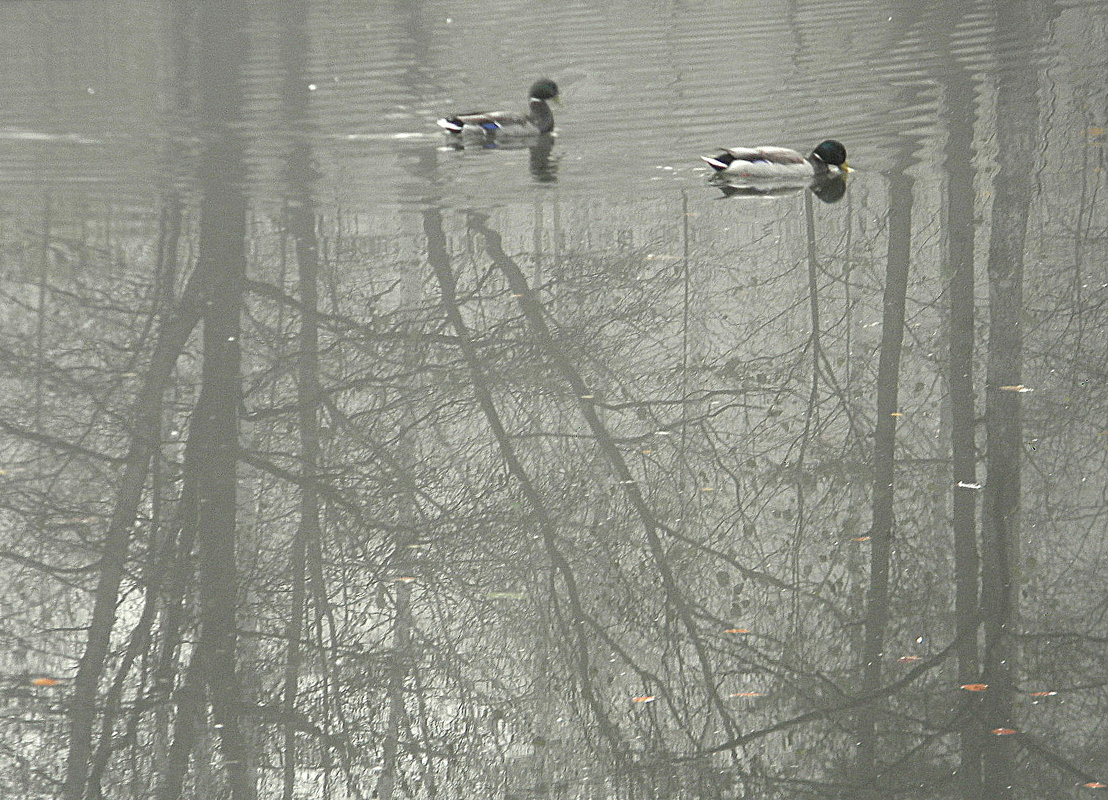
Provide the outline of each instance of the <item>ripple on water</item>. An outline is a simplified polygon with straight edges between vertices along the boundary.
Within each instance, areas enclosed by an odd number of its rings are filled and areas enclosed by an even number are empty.
[[[799,7],[784,0],[759,7],[758,14],[738,13],[730,0],[681,5],[647,0],[566,3],[538,8],[529,0],[487,0],[477,3],[366,4],[357,0],[344,0],[308,10],[307,50],[289,51],[283,17],[263,4],[252,9],[245,74],[244,134],[252,180],[279,194],[291,142],[308,143],[324,183],[368,203],[409,196],[425,180],[499,202],[525,196],[540,182],[527,151],[446,151],[432,121],[441,113],[472,107],[524,108],[527,84],[540,74],[557,78],[566,101],[556,109],[559,132],[541,188],[577,191],[631,195],[697,184],[704,176],[696,157],[720,145],[770,143],[806,150],[828,136],[845,141],[855,166],[881,172],[897,158],[919,158],[919,148],[896,143],[933,140],[940,134],[939,103],[953,82],[960,81],[981,97],[999,45],[990,15],[967,3],[963,14],[918,5],[892,11],[861,0],[824,0]],[[174,147],[199,121],[171,110],[190,89],[174,85],[166,69],[148,69],[127,48],[137,36],[174,46],[171,20],[148,11],[130,21],[131,38],[88,38],[73,58],[50,57],[51,48],[73,48],[74,40],[8,3],[0,7],[0,21],[18,34],[0,60],[9,73],[29,76],[0,86],[9,134],[0,133],[0,181],[45,181],[148,191],[169,176],[188,176],[195,147]],[[96,3],[77,0],[66,11],[101,27]]]

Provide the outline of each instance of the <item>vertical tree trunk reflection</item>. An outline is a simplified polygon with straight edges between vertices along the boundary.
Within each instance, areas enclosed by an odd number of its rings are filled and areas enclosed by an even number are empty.
[[[948,372],[951,422],[952,516],[955,563],[955,619],[958,684],[976,683],[980,675],[977,636],[979,621],[979,561],[976,518],[976,418],[974,384],[975,284],[974,253],[974,186],[975,172],[973,163],[974,101],[972,76],[952,62],[947,73],[944,109],[948,131],[944,155],[946,182],[944,225],[949,299],[949,357]],[[974,693],[964,693],[961,720],[961,751],[957,779],[963,799],[972,800],[980,790],[981,740],[976,711],[980,698]]]
[[[285,167],[288,190],[286,226],[294,246],[298,278],[300,325],[297,341],[297,418],[300,442],[299,522],[288,559],[290,594],[285,632],[286,642],[282,700],[283,730],[282,799],[294,800],[298,762],[296,726],[300,673],[304,660],[302,649],[307,592],[308,554],[318,552],[321,529],[318,472],[321,460],[319,412],[320,408],[318,302],[319,258],[314,190],[316,176],[310,139],[308,60],[310,50],[308,8],[305,0],[284,0],[281,9],[280,55],[283,72],[282,111],[287,128],[294,132]]]
[[[996,108],[997,120],[998,171],[995,178],[987,272],[989,284],[989,331],[987,360],[986,431],[987,460],[982,523],[982,612],[985,634],[982,680],[990,686],[984,698],[984,731],[1013,727],[1013,702],[1018,678],[1016,632],[1018,626],[1019,514],[1020,509],[1022,428],[1020,387],[1023,358],[1023,266],[1026,230],[1039,143],[1038,72],[1027,68],[1026,54],[1034,53],[1049,10],[1033,0],[996,4],[999,65]],[[984,797],[991,798],[1013,797],[1016,741],[1010,736],[987,736],[983,763]]]
[[[256,784],[242,719],[241,691],[236,652],[237,638],[236,616],[239,582],[236,561],[236,518],[238,443],[238,411],[240,403],[240,321],[245,275],[245,191],[244,144],[235,126],[243,111],[240,82],[245,18],[240,3],[201,4],[197,13],[199,38],[203,51],[197,69],[201,113],[209,125],[199,171],[201,202],[197,274],[203,275],[203,361],[200,393],[190,423],[185,481],[195,487],[199,622],[199,640],[192,652],[185,684],[180,694],[173,742],[158,794],[164,800],[180,797],[188,760],[208,703],[219,738],[233,800],[253,800]]]
[[[889,616],[890,590],[890,566],[894,528],[895,447],[901,351],[903,338],[907,286],[911,249],[911,215],[913,203],[913,180],[900,168],[889,176],[889,228],[879,367],[877,379],[876,428],[872,468],[873,478],[870,572],[870,584],[867,594],[863,649],[863,692],[874,693],[881,685],[884,635]],[[878,752],[876,722],[880,712],[876,702],[863,709],[859,722],[859,766],[864,778],[876,779]]]

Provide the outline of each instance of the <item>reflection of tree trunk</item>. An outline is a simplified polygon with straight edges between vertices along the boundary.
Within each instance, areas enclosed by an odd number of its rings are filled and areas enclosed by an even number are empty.
[[[188,772],[189,760],[196,746],[205,715],[207,696],[197,655],[195,649],[185,670],[182,684],[173,694],[174,713],[172,741],[167,750],[164,762],[159,762],[157,787],[155,793],[156,800],[179,800],[182,796],[184,781]]]
[[[808,301],[811,326],[808,343],[812,360],[808,399],[804,417],[804,428],[800,438],[795,458],[791,459],[793,473],[795,477],[796,507],[794,528],[790,548],[790,580],[792,584],[791,635],[795,642],[802,638],[801,577],[801,553],[806,531],[805,457],[810,443],[818,405],[822,351],[820,320],[820,304],[818,280],[819,268],[816,244],[816,226],[811,192],[805,191],[803,195],[804,202],[808,283]]]
[[[221,736],[230,772],[236,785],[245,778],[244,740],[235,706],[239,701],[236,670],[236,616],[238,581],[236,562],[236,471],[238,456],[238,410],[240,390],[239,320],[243,288],[245,203],[240,186],[222,181],[203,197],[208,214],[201,221],[200,258],[223,267],[212,271],[204,323],[204,357],[201,392],[190,425],[190,442],[196,443],[196,473],[198,500],[197,535],[201,634],[198,653],[209,690],[215,724],[222,727]],[[235,798],[247,797],[240,785]]]
[[[401,737],[408,711],[408,682],[419,677],[412,644],[415,621],[412,608],[412,587],[406,582],[398,582],[395,589],[393,628],[385,691],[385,725],[382,744],[382,770],[375,790],[379,800],[393,800],[401,767]],[[390,567],[397,577],[418,575],[417,560],[410,546],[413,542],[412,534],[404,532],[420,530],[420,510],[414,485],[398,496],[399,532],[393,537]],[[418,464],[417,441],[414,435],[419,426],[411,405],[405,408],[401,424],[405,432],[398,441],[398,466],[406,472]],[[409,307],[417,307],[424,287],[414,275],[402,283],[402,302]],[[406,353],[411,375],[418,376],[426,354],[418,345],[413,345]],[[409,379],[413,392],[421,393],[418,378]],[[424,774],[430,774],[430,769],[424,766]]]
[[[416,666],[413,661],[412,636],[414,622],[412,610],[412,587],[406,582],[396,583],[391,648],[388,663],[385,690],[385,723],[382,745],[382,770],[375,790],[379,800],[392,800],[400,771],[401,735],[407,713],[407,683]],[[414,486],[398,495],[399,531],[393,536],[390,566],[398,578],[415,574],[411,535],[403,532],[419,530],[419,509]],[[419,427],[411,405],[405,408],[401,424],[405,432],[398,441],[398,457],[400,469],[407,471],[418,463],[414,431]],[[423,286],[410,276],[402,285],[403,303],[410,307],[417,307]],[[411,375],[418,376],[424,356],[423,350],[414,344],[406,353]],[[419,392],[418,378],[410,379],[412,391]]]
[[[238,575],[236,561],[236,516],[238,440],[238,409],[240,402],[240,319],[245,273],[245,211],[243,147],[239,137],[229,127],[218,131],[206,154],[201,179],[203,190],[198,261],[209,277],[204,316],[202,387],[190,425],[190,444],[195,442],[198,496],[197,536],[200,597],[200,640],[197,652],[209,693],[214,723],[219,730],[233,798],[243,800],[253,797],[253,784],[239,712],[240,690],[236,664]],[[213,25],[204,30],[223,55],[242,47],[238,34],[244,21],[235,13],[208,13],[217,7],[206,3],[200,15]],[[204,92],[228,121],[240,115],[237,87],[224,86],[218,94],[210,88]],[[238,70],[231,70],[232,83],[237,80]]]
[[[398,761],[401,726],[405,711],[405,686],[411,662],[411,587],[404,582],[396,587],[395,612],[392,647],[385,695],[387,704],[382,749],[382,770],[377,786],[377,797],[381,800],[392,800],[399,766]],[[403,542],[399,542],[393,563],[399,568],[406,562]]]
[[[167,536],[173,547],[166,554],[167,572],[162,585],[163,606],[158,633],[158,652],[152,674],[153,693],[160,700],[166,700],[173,690],[177,676],[183,627],[187,616],[187,597],[192,577],[195,537],[196,494],[191,482],[186,482],[182,489],[171,530]],[[169,703],[161,702],[156,709],[154,739],[154,762],[159,763],[168,758],[169,729],[171,724]],[[189,466],[191,456],[186,446],[184,475],[193,473]]]
[[[987,469],[982,522],[982,614],[985,632],[983,679],[990,687],[984,699],[984,730],[1011,727],[1018,655],[1014,635],[1018,622],[1018,591],[1020,476],[1022,425],[1018,387],[1022,376],[1022,280],[1026,227],[1038,147],[1038,70],[1028,71],[1027,54],[1035,52],[1039,34],[1044,28],[1046,8],[1036,0],[996,3],[999,76],[996,107],[997,123],[998,171],[995,178],[988,260],[989,308],[986,415]],[[1010,798],[1015,766],[1015,742],[1007,736],[988,736],[983,758],[985,798]]]
[[[159,782],[155,795],[158,800],[177,800],[181,797],[184,780],[188,770],[189,759],[195,746],[206,706],[206,693],[197,660],[198,656],[194,651],[180,688],[174,693],[175,713],[172,742],[168,749],[165,763],[158,770]]]
[[[100,738],[90,764],[87,793],[91,797],[100,797],[101,791],[99,785],[115,747],[113,739],[117,716],[123,699],[128,676],[135,661],[146,650],[155,618],[165,573],[173,558],[175,537],[172,526],[166,526],[170,531],[169,535],[158,536],[161,514],[161,500],[160,459],[152,459],[151,514],[149,556],[144,573],[145,595],[142,615],[132,631],[123,660],[103,704]],[[175,297],[175,279],[177,271],[177,252],[181,226],[182,207],[176,194],[170,193],[164,198],[160,221],[156,278],[161,287],[156,300],[166,319],[158,335],[158,352],[164,352],[168,340],[173,351],[173,361],[198,320],[199,292],[195,283],[190,283],[175,314],[169,314],[177,304]],[[158,394],[158,413],[164,415]],[[153,414],[153,398],[150,398],[150,413]],[[155,356],[155,362],[166,360]]]
[[[942,110],[948,131],[944,154],[946,188],[944,225],[949,298],[949,390],[953,494],[952,511],[956,580],[955,615],[958,682],[962,684],[977,682],[980,674],[977,639],[979,619],[979,563],[976,522],[976,470],[974,371],[974,198],[974,86],[971,74],[957,65],[952,54],[945,53],[948,69],[942,76],[945,88]],[[963,693],[960,765],[956,775],[964,800],[976,798],[980,790],[981,737],[976,714],[977,694]]]
[[[238,409],[240,402],[240,320],[245,274],[245,241],[244,146],[234,124],[241,119],[242,101],[240,79],[245,21],[240,3],[201,4],[198,11],[199,41],[205,46],[198,67],[201,113],[211,125],[200,165],[199,182],[202,191],[196,273],[203,276],[203,361],[200,392],[190,423],[188,446],[191,457],[185,479],[195,485],[200,631],[185,684],[188,691],[179,710],[169,765],[158,795],[165,800],[178,797],[196,733],[195,726],[203,716],[205,690],[219,736],[233,800],[254,800],[255,783],[246,735],[241,723],[241,691],[237,667],[237,637],[236,616],[239,585],[236,561],[236,522],[238,439]]]
[[[306,76],[309,47],[307,8],[305,0],[286,0],[283,5],[280,52],[284,75],[282,110],[288,127],[304,135],[296,137],[288,155],[287,176],[289,187],[288,230],[294,242],[297,263],[301,321],[298,343],[297,407],[301,449],[300,514],[299,527],[293,539],[289,562],[290,598],[286,631],[286,656],[284,674],[283,715],[284,719],[282,789],[283,800],[293,800],[297,766],[296,729],[296,707],[301,666],[307,579],[307,561],[310,541],[312,553],[317,551],[320,532],[320,513],[317,477],[321,457],[319,422],[318,272],[319,264],[315,206],[313,197],[314,177],[311,147],[307,136],[309,88]]]
[[[185,587],[189,584],[188,570],[192,556],[192,525],[181,521],[194,518],[191,492],[179,500],[170,525],[159,522],[163,565],[159,577],[158,595],[163,598],[164,605],[160,618],[161,639],[156,641],[157,655],[153,658],[152,681],[153,693],[161,699],[168,697],[175,679]],[[178,254],[184,211],[180,188],[186,163],[171,137],[161,151],[166,163],[167,184],[163,191],[158,243],[157,296],[165,309],[174,306],[181,266]],[[192,9],[188,3],[175,3],[167,17],[169,69],[165,91],[170,101],[169,129],[177,122],[183,126],[191,97],[188,56],[191,33]],[[152,726],[152,762],[160,765],[167,757],[170,721],[168,703],[158,703],[155,708]],[[162,518],[161,460],[154,459],[151,499],[156,518]],[[190,531],[187,543],[181,541],[182,532]],[[168,419],[171,411],[163,407],[163,420]]]
[[[130,443],[112,514],[102,548],[102,558],[85,650],[78,667],[70,709],[69,750],[63,796],[68,800],[80,800],[84,793],[91,759],[91,734],[98,704],[98,687],[107,656],[131,533],[148,475],[150,460],[158,444],[161,426],[162,397],[172,369],[200,316],[200,280],[189,281],[177,307],[162,325],[154,352],[135,405]]]
[[[186,444],[183,462],[183,484],[173,528],[176,545],[164,584],[164,608],[159,632],[160,650],[153,676],[153,684],[156,694],[161,697],[172,690],[172,703],[164,706],[172,708],[173,720],[161,720],[156,733],[161,742],[170,736],[161,726],[172,725],[172,738],[169,744],[160,744],[156,754],[159,778],[156,794],[157,800],[176,800],[181,797],[190,759],[200,740],[201,727],[205,719],[208,698],[200,658],[195,645],[188,650],[187,660],[180,686],[173,691],[174,684],[178,679],[178,663],[182,656],[182,639],[188,626],[193,581],[198,520],[197,450],[199,440],[190,437]]]
[[[114,736],[117,721],[131,669],[138,657],[146,652],[158,604],[158,597],[161,585],[160,575],[164,570],[163,555],[158,548],[151,546],[143,576],[145,587],[142,612],[130,635],[123,657],[103,703],[100,737],[90,767],[87,793],[90,798],[100,798],[102,794],[100,783],[117,742]],[[132,724],[138,711],[132,710]]]
[[[873,482],[870,573],[870,584],[867,596],[863,649],[863,693],[875,692],[881,684],[884,633],[889,617],[890,587],[890,564],[894,519],[893,505],[894,495],[895,441],[899,375],[911,241],[911,216],[913,201],[913,180],[898,170],[889,177],[889,233],[879,366],[877,381],[877,415],[873,461]],[[877,750],[876,721],[879,709],[875,703],[863,709],[859,721],[859,764],[863,779],[873,780],[876,776]]]
[[[296,700],[298,693],[300,668],[302,660],[301,645],[306,590],[305,539],[310,534],[304,512],[306,503],[304,484],[302,484],[301,511],[300,527],[294,538],[289,561],[291,588],[289,606],[289,617],[286,627],[286,658],[284,674],[283,715],[284,719],[282,789],[282,800],[293,800],[297,761],[295,728]]]

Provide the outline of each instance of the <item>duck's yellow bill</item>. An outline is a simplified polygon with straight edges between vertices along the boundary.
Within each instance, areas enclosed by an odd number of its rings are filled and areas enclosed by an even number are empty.
[[[853,171],[855,171],[851,168],[844,162],[840,167],[843,173],[848,173]]]

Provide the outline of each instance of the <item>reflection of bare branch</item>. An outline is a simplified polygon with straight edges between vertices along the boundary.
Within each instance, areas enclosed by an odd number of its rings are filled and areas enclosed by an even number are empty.
[[[9,421],[0,420],[0,429],[18,438],[46,446],[55,450],[76,455],[83,456],[114,465],[119,465],[126,462],[125,458],[93,450],[51,435],[30,430]]]
[[[642,523],[651,555],[660,577],[668,600],[673,604],[698,658],[705,690],[729,730],[734,730],[735,724],[719,693],[714,670],[664,552],[658,532],[664,528],[646,502],[623,457],[591,401],[591,391],[581,375],[559,348],[550,346],[553,339],[542,308],[537,302],[517,264],[503,251],[500,236],[487,225],[487,218],[480,214],[470,213],[469,222],[472,229],[483,234],[487,252],[505,276],[519,300],[525,317],[546,350],[546,355],[578,399],[577,406],[593,434],[595,439]]]
[[[473,377],[472,385],[478,401],[509,470],[521,487],[531,506],[533,519],[540,529],[547,554],[565,586],[572,612],[570,623],[575,643],[575,664],[578,674],[578,685],[614,755],[623,750],[619,734],[595,694],[588,654],[588,640],[584,633],[585,614],[573,569],[557,545],[557,538],[552,521],[554,517],[517,456],[512,441],[501,420],[492,396],[485,383],[482,369],[475,350],[470,344],[468,332],[457,303],[454,277],[450,265],[438,209],[429,209],[424,212],[424,225],[428,240],[429,260],[439,282],[446,314],[460,341],[462,350]]]
[[[756,739],[809,722],[832,717],[840,713],[863,707],[876,701],[893,695],[901,689],[913,683],[917,678],[939,665],[953,652],[956,642],[951,642],[942,650],[913,668],[901,678],[878,689],[855,697],[847,701],[827,708],[817,709],[731,739],[722,743],[687,756],[684,760],[689,760],[733,749]]]

